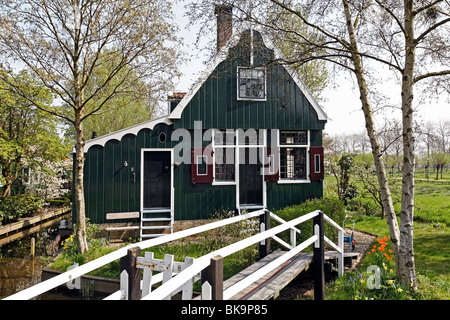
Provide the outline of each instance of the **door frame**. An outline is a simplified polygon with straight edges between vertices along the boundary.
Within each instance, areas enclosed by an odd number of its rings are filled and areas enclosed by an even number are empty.
[[[170,203],[171,207],[170,208],[172,219],[173,221],[174,213],[174,200],[175,196],[174,183],[174,153],[172,148],[143,148],[141,149],[140,180],[140,212],[142,212],[144,208],[143,206],[144,200],[144,191],[143,193],[144,185],[144,152],[170,152],[170,167],[171,165],[170,172],[171,176],[170,179],[170,190],[171,194],[170,199]]]
[[[267,146],[267,129],[260,129],[263,134],[263,145],[239,145],[239,131],[236,132],[236,147],[235,151],[236,161],[235,170],[236,184],[235,182],[236,188],[236,208],[240,214],[242,209],[240,201],[240,162],[239,164],[240,158],[240,150],[247,148],[256,148],[258,153],[261,152],[261,149],[263,150],[262,152],[266,152]],[[263,208],[267,208],[267,183],[264,178],[263,164],[259,164],[261,165],[262,193],[262,204]]]

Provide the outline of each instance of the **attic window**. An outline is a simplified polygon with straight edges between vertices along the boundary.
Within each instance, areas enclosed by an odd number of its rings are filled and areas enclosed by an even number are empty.
[[[250,68],[238,67],[238,100],[266,100],[266,70],[263,68]]]

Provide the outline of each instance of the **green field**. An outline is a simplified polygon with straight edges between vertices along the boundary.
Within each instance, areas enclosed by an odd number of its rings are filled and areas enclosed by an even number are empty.
[[[449,228],[450,222],[450,172],[444,172],[444,179],[434,180],[435,175],[430,174],[431,179],[424,179],[424,172],[417,172],[415,182],[414,245],[415,259],[417,271],[446,281],[450,281],[450,232]],[[369,232],[381,236],[388,236],[389,231],[386,220],[378,216],[359,216],[355,217],[355,228],[359,230]],[[398,219],[400,219],[400,204],[396,204],[395,206]]]
[[[450,299],[450,232],[449,228],[450,220],[450,172],[444,172],[443,179],[435,180],[436,173],[430,172],[430,179],[425,179],[424,171],[417,171],[415,181],[414,241],[415,264],[418,282],[418,291],[411,299],[431,299],[446,300]],[[355,229],[377,235],[380,238],[389,237],[389,232],[386,220],[381,217],[381,212],[375,203],[369,199],[361,199],[361,188],[357,196],[347,208],[355,221]],[[362,290],[349,287],[349,277],[363,273],[372,260],[368,257],[360,269],[337,281],[329,286],[329,299],[361,299],[365,298]],[[334,177],[327,176],[325,180],[325,195],[333,195],[333,184],[336,183]],[[400,215],[401,203],[394,204],[399,224],[400,226]],[[394,183],[401,185],[401,173],[394,177]],[[399,298],[396,294],[384,299],[408,299],[408,297]],[[357,189],[362,187],[356,183]]]

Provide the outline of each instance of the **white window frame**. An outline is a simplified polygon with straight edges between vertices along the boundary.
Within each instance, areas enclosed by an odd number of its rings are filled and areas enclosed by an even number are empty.
[[[301,131],[306,131],[307,135],[306,140],[307,138],[307,144],[303,145],[298,144],[290,144],[288,145],[280,143],[280,135],[281,131],[296,131],[294,130],[277,130],[277,145],[280,151],[278,154],[278,162],[280,165],[280,167],[278,168],[280,176],[277,184],[290,184],[309,183],[311,182],[310,177],[310,156],[309,158],[310,150],[310,130],[298,130]],[[306,179],[290,179],[281,177],[281,149],[283,148],[306,148]]]
[[[212,185],[215,186],[232,185],[236,185],[237,183],[237,178],[236,174],[237,174],[236,168],[237,156],[236,147],[237,139],[237,135],[235,130],[233,130],[234,134],[234,144],[226,145],[216,145],[215,137],[218,130],[213,130],[212,133],[212,137],[213,159],[213,181]],[[235,149],[234,156],[234,163],[235,169],[234,174],[235,176],[233,181],[229,180],[230,181],[224,180],[216,180],[216,148],[219,148],[225,150],[231,148]]]
[[[237,100],[240,101],[267,101],[267,69],[263,67],[237,67],[237,74],[236,79],[237,79],[236,83],[237,89]],[[240,94],[240,70],[252,70],[250,69],[257,70],[262,70],[264,73],[264,98],[250,97],[241,97]]]

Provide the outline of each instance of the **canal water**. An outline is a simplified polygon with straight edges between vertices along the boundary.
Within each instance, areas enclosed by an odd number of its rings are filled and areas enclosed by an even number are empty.
[[[58,237],[58,229],[61,219],[57,219],[51,226],[47,226],[30,236],[11,242],[0,247],[0,299],[8,296],[32,286],[40,282],[42,269],[59,253]],[[34,256],[31,255],[31,248],[34,241]]]

